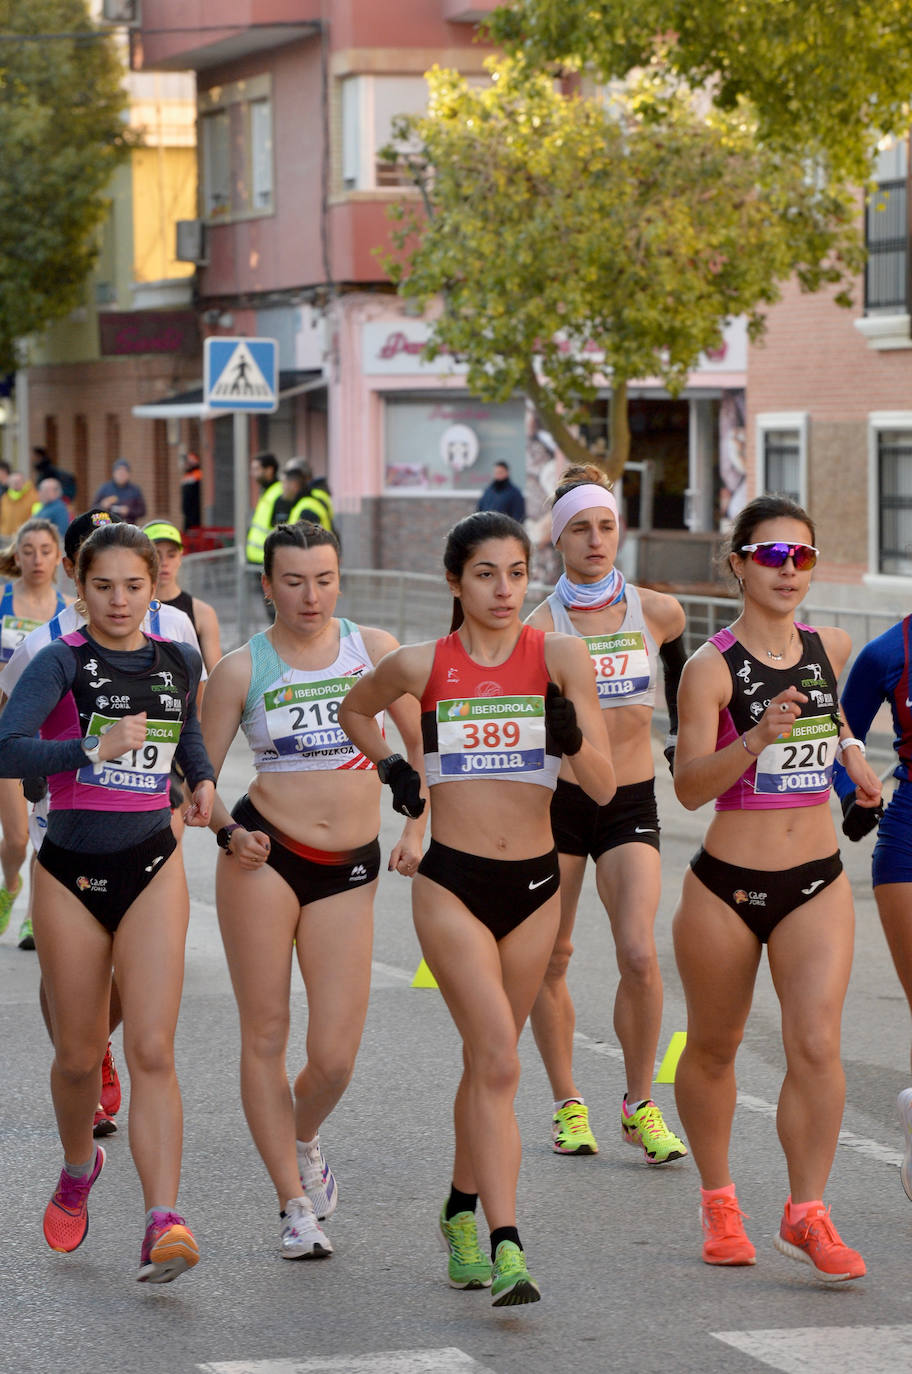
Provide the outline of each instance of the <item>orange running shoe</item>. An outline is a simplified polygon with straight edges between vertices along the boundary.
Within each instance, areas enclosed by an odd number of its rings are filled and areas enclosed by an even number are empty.
[[[100,1102],[105,1114],[110,1117],[115,1117],[120,1108],[122,1097],[120,1081],[113,1058],[111,1044],[109,1040],[102,1064],[102,1082]]]
[[[701,1218],[704,1235],[702,1258],[708,1264],[737,1266],[755,1264],[756,1252],[743,1227],[744,1214],[734,1196],[721,1196],[701,1205]]]
[[[830,1218],[830,1210],[820,1203],[797,1222],[790,1222],[784,1213],[778,1234],[774,1238],[774,1245],[783,1254],[813,1267],[820,1279],[829,1282],[838,1282],[865,1276],[866,1267],[861,1255],[844,1244]]]
[[[105,1150],[98,1144],[94,1166],[86,1177],[75,1178],[64,1169],[61,1173],[57,1188],[46,1208],[43,1221],[43,1229],[46,1240],[51,1249],[60,1253],[73,1252],[83,1241],[88,1232],[89,1221],[87,1208],[88,1194],[103,1168],[105,1160]]]
[[[183,1217],[176,1213],[164,1210],[155,1210],[152,1215],[153,1219],[147,1226],[141,1250],[141,1263],[137,1278],[140,1282],[163,1283],[171,1282],[186,1270],[196,1265],[199,1259],[199,1248]]]

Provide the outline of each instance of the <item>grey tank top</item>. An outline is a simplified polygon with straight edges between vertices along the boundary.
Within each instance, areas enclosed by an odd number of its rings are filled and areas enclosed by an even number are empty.
[[[652,708],[655,702],[658,646],[646,624],[638,590],[628,582],[625,590],[626,612],[621,626],[616,630],[597,635],[585,635],[572,623],[567,609],[554,592],[547,599],[555,630],[584,639],[593,662],[600,706],[607,708],[635,704]]]

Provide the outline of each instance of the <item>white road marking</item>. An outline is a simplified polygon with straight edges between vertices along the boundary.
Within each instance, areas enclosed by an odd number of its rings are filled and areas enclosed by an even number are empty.
[[[717,1339],[785,1374],[856,1374],[861,1369],[867,1374],[889,1374],[912,1367],[912,1326],[872,1326],[838,1327],[829,1325],[819,1327],[710,1333]]]
[[[479,1363],[458,1348],[422,1349],[303,1359],[251,1360],[207,1363],[195,1366],[202,1374],[494,1374],[490,1367]]]
[[[371,987],[375,988],[398,986],[405,984],[411,985],[414,974],[410,974],[403,970],[380,961],[374,960],[371,967],[372,968]]]

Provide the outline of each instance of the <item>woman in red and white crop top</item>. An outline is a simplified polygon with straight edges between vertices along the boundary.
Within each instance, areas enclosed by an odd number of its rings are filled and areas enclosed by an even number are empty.
[[[755,1250],[745,1232],[727,1160],[736,1093],[734,1062],[745,1024],[764,942],[780,1004],[787,1071],[779,1096],[777,1124],[788,1167],[790,1191],[775,1244],[782,1253],[812,1265],[823,1280],[846,1280],[865,1274],[863,1258],[841,1242],[822,1200],[840,1129],[846,1088],[840,1058],[840,1021],[852,960],[854,920],[850,884],[842,869],[828,800],[837,752],[857,788],[859,804],[877,806],[881,783],[839,716],[835,684],[851,650],[849,636],[837,627],[814,629],[795,620],[817,558],[813,523],[801,507],[781,496],[760,496],[744,507],[732,530],[728,562],[744,597],[740,616],[692,656],[681,678],[674,789],[688,810],[716,799],[716,813],[686,876],[674,926],[675,950],[688,1008],[687,1043],[676,1073],[676,1102],[702,1180],[703,1260],[713,1264],[754,1264]]]
[[[557,930],[559,871],[548,814],[562,753],[570,756],[577,781],[600,803],[610,799],[616,783],[588,654],[582,640],[523,627],[520,618],[528,582],[529,541],[522,526],[499,512],[480,512],[462,519],[449,533],[443,562],[455,604],[453,630],[446,639],[397,649],[360,680],[344,701],[339,716],[347,733],[393,787],[395,806],[416,786],[405,761],[389,759],[373,716],[404,692],[420,700],[433,836],[413,887],[413,916],[423,952],[463,1038],[465,1067],[455,1103],[456,1146],[452,1188],[438,1223],[449,1252],[448,1282],[459,1288],[491,1287],[494,1306],[538,1301],[540,1294],[527,1269],[516,1226],[516,1188],[521,1150],[513,1103],[519,1076],[517,1040],[542,981]],[[479,1250],[474,1213],[479,1195],[491,1232],[491,1263]]]

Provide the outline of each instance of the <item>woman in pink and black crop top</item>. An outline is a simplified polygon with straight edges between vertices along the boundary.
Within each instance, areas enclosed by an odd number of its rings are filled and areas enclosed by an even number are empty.
[[[674,926],[675,951],[688,1007],[687,1043],[676,1073],[676,1102],[702,1181],[703,1260],[712,1264],[754,1264],[755,1250],[746,1234],[729,1170],[728,1151],[736,1094],[734,1059],[746,1022],[764,943],[781,1008],[787,1071],[779,1096],[777,1124],[788,1167],[790,1192],[774,1244],[783,1254],[809,1264],[827,1282],[857,1278],[866,1272],[862,1257],[842,1243],[822,1200],[840,1129],[846,1088],[840,1058],[840,1021],[852,960],[854,917],[849,882],[842,869],[828,800],[837,753],[853,781],[861,806],[879,804],[880,782],[839,716],[836,683],[850,651],[850,637],[838,627],[812,628],[795,620],[817,558],[813,522],[798,505],[780,496],[761,496],[744,507],[732,531],[728,562],[744,598],[740,616],[699,649],[684,668],[678,697],[679,725],[675,772],[675,792],[689,810],[715,799],[716,813],[686,876]]]

